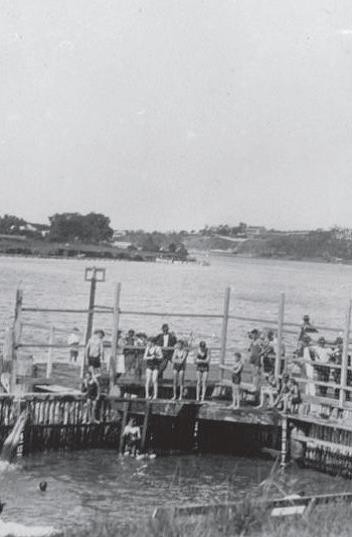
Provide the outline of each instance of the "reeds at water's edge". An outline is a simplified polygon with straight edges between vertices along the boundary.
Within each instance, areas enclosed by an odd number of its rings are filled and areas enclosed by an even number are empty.
[[[275,497],[282,497],[294,491],[288,489],[285,477],[281,474],[276,463],[273,467],[269,477],[241,498],[229,508],[218,512],[210,511],[207,515],[185,516],[175,515],[171,509],[160,518],[150,519],[145,522],[128,523],[121,525],[112,520],[96,521],[89,526],[79,529],[66,530],[64,537],[113,537],[117,536],[128,537],[252,537],[351,537],[352,506],[346,502],[338,501],[324,505],[318,506],[302,516],[270,517],[270,510],[266,508],[265,500]]]

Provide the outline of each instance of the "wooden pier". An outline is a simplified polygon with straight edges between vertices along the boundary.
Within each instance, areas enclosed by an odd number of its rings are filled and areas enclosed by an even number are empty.
[[[1,382],[4,394],[0,395],[0,445],[13,426],[19,409],[27,409],[29,418],[23,436],[23,453],[51,449],[78,449],[94,447],[107,447],[122,451],[121,433],[129,417],[134,417],[142,430],[142,448],[162,453],[185,452],[210,452],[244,454],[258,454],[263,447],[280,451],[282,466],[289,462],[292,446],[299,447],[300,456],[292,455],[300,464],[347,477],[352,477],[352,369],[350,355],[351,299],[347,304],[345,325],[341,331],[338,327],[317,326],[319,334],[330,335],[331,340],[343,331],[343,350],[341,364],[330,364],[326,366],[340,373],[325,381],[305,377],[304,366],[309,365],[316,369],[317,363],[292,356],[301,324],[288,320],[284,294],[278,296],[277,318],[247,317],[231,313],[231,290],[225,289],[222,311],[210,313],[159,311],[137,311],[123,307],[121,303],[121,283],[116,284],[111,304],[95,305],[96,284],[105,280],[104,270],[93,267],[86,270],[85,279],[91,283],[87,309],[61,309],[54,304],[51,308],[27,305],[21,290],[17,291],[13,324],[6,334],[0,366]],[[195,366],[191,363],[187,365],[184,401],[171,402],[172,386],[169,367],[159,385],[159,400],[153,401],[143,399],[144,389],[143,368],[133,377],[124,373],[117,379],[116,370],[118,346],[118,333],[122,317],[157,317],[166,321],[175,318],[214,320],[221,325],[217,346],[211,347],[212,358],[206,403],[200,404],[195,401]],[[277,379],[295,365],[299,365],[299,372],[293,372],[303,394],[303,400],[293,415],[253,408],[258,396],[252,383],[248,368],[243,375],[242,392],[243,402],[240,410],[230,410],[231,386],[221,366],[232,362],[230,355],[237,349],[228,344],[229,329],[236,330],[236,323],[245,321],[248,328],[270,326],[276,331],[276,354],[274,370]],[[56,340],[63,330],[52,324],[44,325],[35,319],[36,314],[87,315],[87,325],[80,352],[91,335],[97,315],[110,315],[111,325],[105,331],[111,335],[106,343],[107,358],[102,377],[103,392],[98,404],[94,423],[87,423],[86,399],[80,392],[81,379],[86,366],[84,359],[78,364],[69,364],[66,360],[55,361],[53,351],[68,354],[69,345]],[[27,329],[46,329],[47,341],[28,341],[24,335]],[[46,353],[46,362],[36,360],[37,352]],[[308,385],[313,385],[319,396],[309,395]],[[283,343],[287,353],[283,356]]]

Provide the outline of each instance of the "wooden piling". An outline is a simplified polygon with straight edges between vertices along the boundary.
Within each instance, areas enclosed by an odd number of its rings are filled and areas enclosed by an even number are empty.
[[[278,315],[277,334],[276,359],[275,357],[275,372],[274,370],[275,377],[277,380],[281,372],[282,348],[284,318],[285,298],[285,294],[281,292],[280,296],[279,309]],[[286,369],[286,359],[285,364],[284,369]]]
[[[22,312],[23,296],[23,292],[19,287],[16,291],[15,305],[14,322],[14,333],[15,345],[17,346],[20,342],[22,330]]]
[[[123,439],[123,433],[125,428],[127,424],[129,407],[129,403],[127,400],[123,405],[123,413],[121,423],[120,435],[119,442],[119,452],[122,453],[123,451],[124,444]]]
[[[119,326],[120,310],[120,301],[121,287],[121,283],[117,283],[114,293],[113,316],[112,338],[110,360],[109,367],[110,391],[115,382],[116,372],[116,361],[117,355],[118,335]]]
[[[226,351],[227,333],[229,316],[230,296],[231,292],[231,288],[227,287],[225,290],[224,301],[223,312],[223,316],[221,336],[220,364],[221,365],[225,365],[226,355]],[[219,368],[219,377],[220,383],[223,379],[224,375],[224,370],[221,368]]]
[[[340,382],[341,386],[339,396],[339,402],[341,408],[346,400],[346,394],[345,389],[347,385],[348,358],[349,341],[350,335],[351,311],[352,302],[350,298],[346,312],[344,333],[343,340],[343,347],[341,369],[341,380]]]
[[[50,326],[49,341],[49,346],[47,356],[46,379],[47,378],[48,379],[51,377],[52,373],[53,353],[53,347],[55,340],[55,328],[54,326]]]
[[[287,416],[285,413],[282,417],[281,428],[281,456],[280,465],[283,470],[286,466],[287,461],[288,443],[288,437],[287,433],[288,429],[288,421]]]
[[[150,416],[152,412],[152,408],[149,400],[146,404],[145,413],[143,423],[141,439],[141,451],[144,452],[146,447],[147,437],[149,424]]]

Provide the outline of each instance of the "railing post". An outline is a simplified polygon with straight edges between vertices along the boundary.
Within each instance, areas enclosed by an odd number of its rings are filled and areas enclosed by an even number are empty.
[[[226,357],[226,350],[227,334],[229,314],[231,288],[227,287],[225,290],[224,300],[222,325],[221,338],[220,362],[220,365],[224,365]],[[223,379],[224,375],[224,370],[219,367],[219,377],[220,383]]]
[[[339,405],[342,406],[345,401],[346,394],[345,389],[347,385],[348,358],[349,340],[350,333],[351,313],[351,308],[352,302],[350,298],[346,312],[344,333],[343,340],[343,347],[341,369],[341,386],[339,394]]]
[[[19,287],[16,291],[15,307],[14,322],[14,331],[15,345],[19,345],[21,336],[22,328],[22,312],[23,296],[23,292]]]
[[[92,269],[92,274],[90,282],[91,283],[90,287],[90,291],[88,309],[88,313],[86,333],[86,338],[85,343],[87,344],[92,334],[93,323],[94,313],[95,300],[96,286],[96,269],[94,266]]]
[[[52,373],[53,352],[53,347],[55,339],[55,327],[51,325],[50,329],[49,338],[49,346],[48,350],[47,359],[46,378],[48,379],[51,377]]]
[[[281,373],[281,368],[283,335],[284,316],[285,302],[285,293],[280,293],[279,311],[278,315],[277,336],[276,356],[275,358],[275,370],[274,372],[275,376],[276,381]],[[285,361],[285,370],[286,368],[286,359]]]
[[[118,333],[119,329],[120,307],[121,283],[117,283],[114,292],[113,315],[112,339],[111,346],[111,350],[109,367],[110,389],[111,389],[115,382],[116,372],[116,359],[117,355]]]

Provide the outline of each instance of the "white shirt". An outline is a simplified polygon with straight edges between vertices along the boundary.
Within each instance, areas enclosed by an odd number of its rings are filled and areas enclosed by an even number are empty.
[[[163,339],[163,347],[168,347],[169,339],[169,334],[164,334]]]
[[[79,344],[80,342],[80,337],[77,333],[73,332],[68,338],[68,345],[73,346],[75,346]]]
[[[315,353],[319,362],[326,363],[328,363],[332,354],[331,348],[321,347],[318,346],[314,348]]]

